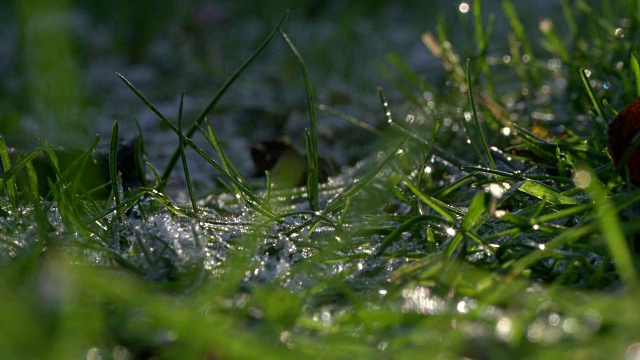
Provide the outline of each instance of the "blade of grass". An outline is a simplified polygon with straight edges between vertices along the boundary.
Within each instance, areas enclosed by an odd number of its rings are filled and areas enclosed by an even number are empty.
[[[313,140],[311,139],[312,135],[308,129],[305,129],[305,143],[307,154],[307,197],[308,195],[310,209],[314,210],[318,210],[318,197],[319,193],[318,184],[318,172],[313,162],[314,160],[313,156],[308,155],[313,152]]]
[[[87,179],[85,175],[92,171],[87,168],[91,166],[92,158],[92,153],[99,143],[100,138],[97,134],[87,150],[85,151],[79,156],[65,169],[61,175],[61,181],[69,181],[68,191],[72,194],[85,195],[88,200],[92,201],[91,194],[98,191],[103,187],[109,186],[107,182],[96,187],[98,188],[90,189],[85,188],[85,182]]]
[[[451,224],[454,224],[456,221],[456,214],[454,214],[453,208],[440,201],[425,194],[414,185],[410,180],[405,178],[404,181],[405,185],[423,202],[441,216],[445,219]]]
[[[467,78],[468,90],[474,121],[475,126],[481,141],[482,146],[486,156],[492,169],[496,169],[496,165],[491,153],[485,136],[480,124],[476,108],[476,105],[473,92],[473,84],[471,80],[470,63],[470,59],[467,59],[467,73],[466,71]]]
[[[474,32],[478,49],[478,60],[480,63],[480,68],[486,79],[487,90],[492,97],[497,98],[497,93],[494,86],[493,75],[489,67],[487,60],[487,51],[490,38],[492,34],[495,17],[493,14],[490,15],[488,24],[486,27],[483,25],[482,16],[481,0],[474,0],[472,5],[474,20]]]
[[[548,51],[561,59],[565,63],[571,63],[572,61],[570,54],[560,37],[555,30],[555,28],[551,19],[543,19],[540,24],[539,28],[541,32],[545,37],[546,42],[545,40],[542,44],[544,48]]]
[[[114,121],[112,128],[112,132],[110,145],[109,158],[109,169],[110,179],[111,185],[115,200],[116,207],[119,207],[120,203],[120,193],[118,183],[117,164],[118,136],[118,122]]]
[[[160,175],[159,174],[155,169],[151,163],[147,162],[146,164],[150,169],[156,180],[156,185],[155,187],[156,191],[160,192],[161,193],[166,194],[166,190],[163,182]]]
[[[598,225],[604,237],[618,273],[624,284],[628,286],[634,285],[637,280],[637,275],[625,237],[620,224],[616,209],[613,203],[608,197],[608,193],[592,171],[587,169],[581,169],[575,174],[576,179],[587,179],[583,182],[577,185],[583,188],[594,203],[595,216]]]
[[[547,186],[530,180],[525,180],[519,188],[519,190],[525,193],[555,205],[576,205],[580,202],[559,192]]]
[[[298,50],[285,32],[279,29],[280,34],[287,44],[289,48],[296,58],[302,69],[307,98],[310,124],[309,129],[306,131],[305,138],[307,145],[308,168],[307,189],[310,208],[313,210],[318,210],[319,159],[315,110],[315,105],[311,83],[306,63]]]
[[[134,152],[136,169],[140,175],[140,179],[142,186],[146,187],[148,186],[146,176],[144,157],[145,152],[144,147],[144,141],[142,133],[142,130],[138,121],[136,121],[136,126],[138,131],[138,135],[135,140],[134,148]]]
[[[569,0],[560,0],[564,17],[564,21],[569,29],[571,34],[574,35],[578,32],[578,26],[574,16],[575,10]]]
[[[228,89],[235,81],[257,57],[266,47],[278,32],[288,15],[288,10],[272,30],[265,38],[258,47],[240,67],[227,79],[208,104],[196,118],[194,122],[185,134],[186,137],[191,137],[195,132],[200,124],[211,110],[213,109]],[[176,150],[170,159],[161,178],[163,182],[166,182],[170,175],[180,155],[179,149]]]
[[[530,76],[534,84],[538,84],[540,80],[539,72],[535,64],[535,56],[533,51],[529,42],[529,38],[526,33],[524,25],[523,25],[511,0],[503,0],[502,5],[504,13],[508,21],[510,26],[519,42],[520,42],[525,55],[529,56],[529,62],[530,66],[528,66]]]
[[[597,115],[606,123],[608,123],[608,119],[604,115],[604,113],[600,104],[590,83],[589,78],[587,74],[587,70],[583,68],[579,69],[581,78],[586,89],[590,99],[595,109]],[[596,125],[601,134],[604,132],[604,128],[596,121]]]
[[[632,53],[630,62],[631,64],[631,69],[635,80],[636,96],[640,97],[640,64],[637,55],[634,53]]]
[[[4,189],[7,196],[9,197],[13,211],[15,211],[18,207],[17,189],[15,181],[13,177],[9,177],[4,183]],[[2,136],[0,136],[0,158],[2,161],[3,171],[6,172],[10,171],[12,167],[8,149]]]
[[[198,214],[198,210],[194,192],[189,172],[183,137],[179,134],[182,134],[183,116],[184,90],[181,95],[179,109],[178,121],[179,143],[180,152],[184,173],[187,186],[188,192],[191,202],[192,208],[197,218]]]
[[[42,146],[29,152],[23,157],[21,157],[17,164],[11,164],[11,168],[3,173],[0,177],[0,184],[6,184],[7,181],[14,179],[17,173],[37,156],[45,150]]]
[[[216,152],[221,162],[223,167],[227,173],[234,176],[242,182],[247,183],[243,176],[242,176],[228,159],[224,153],[215,133],[208,119],[205,120],[207,127],[207,131],[205,134],[204,130],[201,130],[207,140],[212,146]],[[242,201],[243,199],[242,195],[242,191],[234,184],[232,184],[232,191],[236,193],[238,199]]]
[[[381,137],[384,137],[384,133],[372,126],[356,118],[334,109],[326,105],[322,104],[318,104],[318,109],[322,111],[326,112],[338,118],[346,121],[357,127],[372,133]]]
[[[460,223],[460,231],[457,231],[455,235],[447,245],[444,253],[448,256],[453,255],[465,236],[469,237],[481,244],[484,242],[472,233],[474,229],[481,225],[487,217],[483,216],[486,210],[486,199],[488,194],[484,192],[480,192],[474,196],[470,204],[466,213],[463,217]]]
[[[34,200],[35,200],[39,199],[39,195],[37,173],[31,161],[27,161],[25,165],[29,187],[31,193]]]
[[[351,186],[343,193],[329,204],[327,206],[322,213],[324,217],[337,209],[344,204],[370,182],[386,167],[390,164],[392,160],[396,157],[398,152],[408,139],[406,138],[397,146],[381,161],[369,172],[360,179],[353,182]]]
[[[400,238],[400,235],[414,226],[420,223],[429,221],[430,225],[438,221],[442,221],[442,219],[436,218],[435,220],[433,216],[418,215],[410,218],[398,226],[394,228],[380,244],[374,256],[379,256],[383,255],[387,248]]]

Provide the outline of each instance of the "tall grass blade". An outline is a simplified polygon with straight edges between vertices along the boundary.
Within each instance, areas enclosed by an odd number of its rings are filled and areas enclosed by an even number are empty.
[[[317,210],[319,205],[318,202],[319,191],[318,180],[318,170],[313,162],[314,160],[313,156],[308,155],[313,152],[313,148],[311,136],[309,129],[305,129],[305,143],[307,154],[307,194],[309,201],[309,207],[313,210]],[[311,184],[316,184],[312,186]]]
[[[17,194],[17,190],[15,181],[13,177],[8,177],[4,182],[4,186],[5,192],[9,199],[12,207],[15,212],[18,206]],[[0,136],[0,158],[2,161],[3,170],[5,173],[11,170],[12,167],[8,149],[2,136]]]
[[[117,165],[118,137],[118,122],[114,121],[112,129],[112,133],[111,138],[109,156],[109,169],[110,179],[111,185],[115,200],[115,204],[117,208],[120,206],[120,188],[118,184],[119,182],[119,177],[117,173]]]
[[[217,92],[212,99],[196,118],[194,122],[185,134],[186,137],[191,137],[195,132],[200,124],[211,110],[213,109],[228,89],[236,80],[267,46],[280,29],[288,15],[288,11],[279,21],[269,34],[265,38],[254,52],[249,57],[225,82]],[[170,175],[180,155],[179,149],[176,150],[170,159],[161,178],[166,182]]]
[[[187,186],[190,199],[191,200],[192,208],[196,216],[198,216],[198,210],[196,201],[191,180],[188,168],[188,164],[184,145],[183,136],[179,136],[179,141],[180,153]],[[183,114],[184,94],[184,90],[181,95],[180,103],[179,107],[178,124],[178,130],[179,134],[182,134]]]
[[[487,52],[489,41],[491,37],[495,18],[493,14],[490,15],[489,22],[486,27],[483,25],[482,16],[481,0],[473,0],[474,32],[478,49],[478,59],[481,70],[486,79],[486,86],[492,97],[497,97],[497,93],[494,86],[493,75],[489,67],[487,60]]]
[[[580,71],[580,75],[589,97],[595,109],[597,115],[606,123],[608,123],[608,119],[604,115],[604,113],[600,103],[597,98],[589,80],[589,76],[587,74],[587,70],[581,67]],[[604,131],[601,125],[597,125],[600,130]],[[600,124],[597,121],[596,124]]]
[[[496,169],[496,165],[491,153],[485,136],[479,121],[476,106],[473,90],[473,84],[471,80],[470,65],[470,59],[467,59],[467,80],[469,96],[475,126],[481,141],[482,146],[486,156],[492,169]]]
[[[308,105],[310,124],[306,138],[308,143],[307,148],[307,154],[309,167],[308,169],[307,188],[310,208],[313,210],[318,210],[318,187],[319,161],[315,109],[315,105],[311,83],[306,63],[298,50],[285,32],[280,29],[279,32],[298,61],[302,68]]]
[[[25,165],[26,170],[27,174],[27,180],[29,185],[29,189],[32,195],[33,200],[37,201],[39,198],[39,194],[37,173],[33,165],[32,161],[27,161]]]
[[[134,152],[136,169],[140,175],[140,179],[142,186],[146,187],[148,186],[146,178],[146,170],[144,158],[145,153],[144,144],[143,132],[138,121],[136,121],[136,126],[138,131],[138,135],[135,140],[134,147]]]
[[[538,84],[540,80],[539,72],[535,64],[535,55],[529,42],[529,38],[525,32],[525,28],[518,15],[512,0],[502,0],[503,10],[511,28],[519,42],[521,43],[523,51],[529,58],[528,64],[532,64],[528,67],[529,73],[534,84]]]

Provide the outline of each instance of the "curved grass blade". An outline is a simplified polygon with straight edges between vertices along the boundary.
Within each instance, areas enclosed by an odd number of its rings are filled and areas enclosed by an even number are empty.
[[[186,137],[191,137],[195,132],[200,124],[211,110],[213,109],[228,89],[235,81],[257,57],[266,47],[280,29],[288,15],[288,10],[285,14],[258,47],[240,67],[225,82],[216,93],[213,98],[197,117],[186,133],[185,132]],[[161,178],[165,182],[169,177],[180,155],[180,150],[176,148],[176,150],[170,159]]]
[[[285,32],[279,29],[279,32],[296,58],[302,68],[308,105],[309,116],[310,122],[310,126],[305,135],[307,149],[308,167],[307,189],[310,208],[313,210],[318,210],[318,187],[319,181],[318,177],[319,171],[319,161],[315,109],[314,97],[307,66],[303,58],[298,50]]]

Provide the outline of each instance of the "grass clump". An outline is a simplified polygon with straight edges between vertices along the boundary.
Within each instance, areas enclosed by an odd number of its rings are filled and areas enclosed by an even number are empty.
[[[390,56],[384,72],[395,81],[402,100],[388,100],[381,88],[379,125],[319,102],[314,96],[307,64],[293,37],[286,36],[284,16],[243,64],[234,72],[186,129],[183,116],[184,92],[180,99],[177,126],[122,74],[118,78],[177,136],[176,151],[161,174],[147,163],[156,180],[132,185],[124,178],[134,167],[141,176],[142,138],[134,146],[132,167],[117,159],[124,150],[115,121],[101,183],[88,183],[82,175],[95,162],[98,137],[70,163],[60,161],[65,152],[45,142],[43,147],[18,157],[0,140],[2,207],[0,238],[1,294],[0,348],[4,358],[301,358],[400,358],[423,357],[426,351],[441,358],[624,357],[637,349],[637,209],[640,191],[630,186],[608,159],[605,128],[615,109],[637,95],[637,86],[626,79],[639,74],[634,49],[638,19],[631,19],[624,38],[614,38],[612,18],[596,17],[586,1],[564,14],[571,36],[563,38],[547,23],[541,28],[544,52],[535,52],[532,36],[526,33],[514,3],[504,0],[501,7],[510,30],[506,45],[512,62],[492,52],[494,16],[484,28],[480,1],[472,2],[476,46],[465,63],[448,40],[443,23],[436,34],[425,34],[423,41],[448,69],[447,86],[435,90],[397,56]],[[257,185],[241,174],[226,153],[213,124],[207,117],[238,78],[244,74],[279,33],[302,70],[310,125],[305,131],[307,183],[304,188],[284,188]],[[353,125],[382,144],[379,151],[321,185],[319,178],[321,166],[316,109]],[[214,198],[198,199],[193,189],[188,158],[193,149],[227,185]],[[191,205],[177,204],[164,190],[180,157]],[[597,64],[589,62],[588,52],[613,54]],[[201,134],[211,149],[205,149],[193,139]],[[565,90],[551,95],[551,84],[561,83]],[[48,167],[33,166],[38,158]],[[617,84],[621,90],[606,91]]]

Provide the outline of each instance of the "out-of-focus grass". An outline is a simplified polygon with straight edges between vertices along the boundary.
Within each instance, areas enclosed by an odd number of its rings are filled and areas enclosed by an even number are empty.
[[[119,122],[114,122],[106,177],[94,187],[81,176],[92,163],[98,137],[72,162],[61,161],[65,151],[44,141],[42,148],[25,154],[11,152],[2,140],[0,154],[3,163],[0,244],[0,357],[4,359],[134,358],[417,358],[429,354],[436,358],[633,358],[638,354],[637,255],[637,204],[640,192],[625,183],[607,157],[605,127],[612,115],[604,100],[616,109],[637,95],[637,61],[630,55],[637,45],[638,19],[635,15],[619,24],[617,14],[638,14],[636,2],[620,5],[562,1],[568,34],[556,33],[549,19],[541,20],[541,38],[525,34],[517,4],[507,0],[501,3],[510,31],[506,41],[481,25],[483,11],[474,9],[476,47],[465,67],[443,24],[436,35],[427,34],[422,39],[448,70],[448,82],[440,90],[395,55],[382,67],[405,97],[399,102],[389,101],[379,89],[381,124],[339,111],[315,99],[307,67],[313,66],[281,21],[189,124],[183,116],[184,94],[180,100],[177,125],[131,82],[120,74],[125,86],[179,138],[171,146],[179,149],[162,177],[149,163],[156,180],[139,187],[125,186],[119,161]],[[247,181],[224,152],[215,126],[205,119],[236,81],[246,74],[279,30],[303,73],[310,123],[308,132],[299,134],[307,142],[309,174],[306,189],[261,188]],[[315,134],[315,107],[378,139],[382,149],[325,184],[317,183],[319,146]],[[187,160],[192,150],[228,183],[228,192],[217,194],[215,200],[194,198]],[[182,158],[191,206],[180,205],[168,196],[164,188],[178,158]],[[211,148],[200,147],[192,138],[203,134]],[[542,39],[544,51],[536,53],[535,42]],[[503,51],[490,50],[496,41]],[[594,13],[594,6],[609,10]]]

